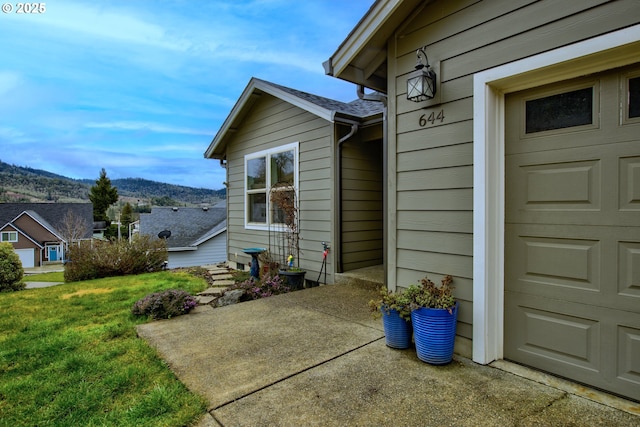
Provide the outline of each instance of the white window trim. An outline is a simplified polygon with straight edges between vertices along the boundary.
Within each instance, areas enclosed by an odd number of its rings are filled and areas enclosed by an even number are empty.
[[[6,241],[4,238],[0,240],[3,242],[7,242],[12,243],[18,242],[18,232],[16,231],[3,231],[2,230],[1,235],[8,234],[8,238]],[[15,239],[12,238],[12,235],[15,236]]]
[[[474,74],[474,125],[474,176],[473,323],[473,361],[484,364],[503,358],[504,326],[504,217],[505,182],[504,134],[505,130],[504,97],[508,93],[635,63],[640,61],[640,24],[500,66]]]
[[[270,203],[268,199],[269,184],[271,179],[270,174],[269,159],[272,154],[287,151],[293,150],[295,158],[294,163],[294,189],[297,198],[299,191],[299,141],[252,153],[245,155],[244,160],[244,171],[243,175],[244,185],[243,197],[244,209],[244,225],[245,229],[258,230],[269,230],[270,225]],[[267,213],[266,218],[266,223],[261,223],[249,222],[249,213],[247,179],[248,161],[260,157],[267,157],[266,172],[266,186],[267,198],[266,205]]]

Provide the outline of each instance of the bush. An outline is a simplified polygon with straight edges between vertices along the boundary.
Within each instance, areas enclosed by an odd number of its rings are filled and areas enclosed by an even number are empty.
[[[280,294],[286,293],[291,291],[290,287],[288,287],[278,275],[273,276],[265,275],[262,279],[257,281],[255,278],[251,277],[246,281],[233,285],[228,289],[240,289],[244,291],[244,295],[240,299],[240,301],[246,301],[258,299]]]
[[[19,257],[13,249],[13,246],[7,242],[2,242],[0,245],[0,292],[7,292],[21,290],[25,288],[26,284],[22,282],[24,271]]]
[[[170,290],[162,292],[152,293],[137,301],[132,308],[132,314],[139,316],[145,315],[155,319],[166,319],[188,313],[192,309],[197,306],[197,302],[193,296],[182,290]]]
[[[69,247],[69,261],[65,266],[64,278],[66,282],[70,282],[100,278],[152,272],[162,270],[168,258],[166,241],[148,236],[137,236],[131,243],[127,240],[115,241],[101,241],[83,242]]]

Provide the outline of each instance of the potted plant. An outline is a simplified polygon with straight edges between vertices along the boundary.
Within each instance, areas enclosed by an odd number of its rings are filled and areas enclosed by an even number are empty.
[[[385,341],[387,346],[398,349],[405,349],[411,346],[412,330],[409,305],[411,301],[407,298],[407,294],[403,292],[396,293],[382,289],[379,298],[371,300],[368,305],[375,317],[382,316],[383,325],[385,333]]]
[[[304,288],[304,279],[306,271],[296,264],[300,254],[299,243],[299,221],[298,208],[295,189],[292,188],[288,182],[283,183],[277,183],[272,186],[269,195],[272,208],[272,222],[276,228],[273,234],[275,247],[281,261],[278,274],[285,278],[289,286],[292,290],[298,290]],[[271,231],[270,233],[270,245],[271,243]]]
[[[452,293],[452,276],[446,275],[438,286],[426,277],[422,279],[419,287],[414,285],[410,303],[412,324],[414,329],[414,337],[417,355],[419,359],[425,362],[436,365],[448,364],[452,361],[456,330],[458,309],[459,305]]]

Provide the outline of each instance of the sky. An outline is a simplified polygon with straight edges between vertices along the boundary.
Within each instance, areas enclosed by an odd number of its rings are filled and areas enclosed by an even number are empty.
[[[0,160],[6,163],[40,169],[77,179],[97,179],[103,167],[110,179],[139,178],[200,188],[222,189],[226,174],[217,160],[204,158],[204,152],[253,76],[279,84],[341,101],[357,99],[355,86],[324,74],[322,63],[330,57],[372,5],[375,0],[154,0],[76,1],[54,0],[45,2],[42,13],[17,13],[18,2],[3,3],[0,22]]]

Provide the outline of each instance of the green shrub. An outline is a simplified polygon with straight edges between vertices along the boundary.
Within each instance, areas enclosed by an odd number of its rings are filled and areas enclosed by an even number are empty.
[[[5,292],[21,290],[25,288],[26,284],[22,282],[24,271],[19,257],[13,249],[13,246],[7,242],[2,242],[0,245],[0,292]]]
[[[137,301],[132,308],[132,314],[140,316],[140,315],[149,316],[154,319],[166,319],[188,313],[192,309],[197,306],[197,302],[194,297],[185,291],[181,290],[174,290],[170,289],[162,292],[152,293]]]
[[[81,244],[70,246],[69,251],[69,261],[65,265],[64,277],[66,282],[70,282],[100,278],[152,272],[162,270],[168,258],[166,241],[148,236],[136,236],[131,243],[127,240],[115,241],[103,241],[81,242]]]

